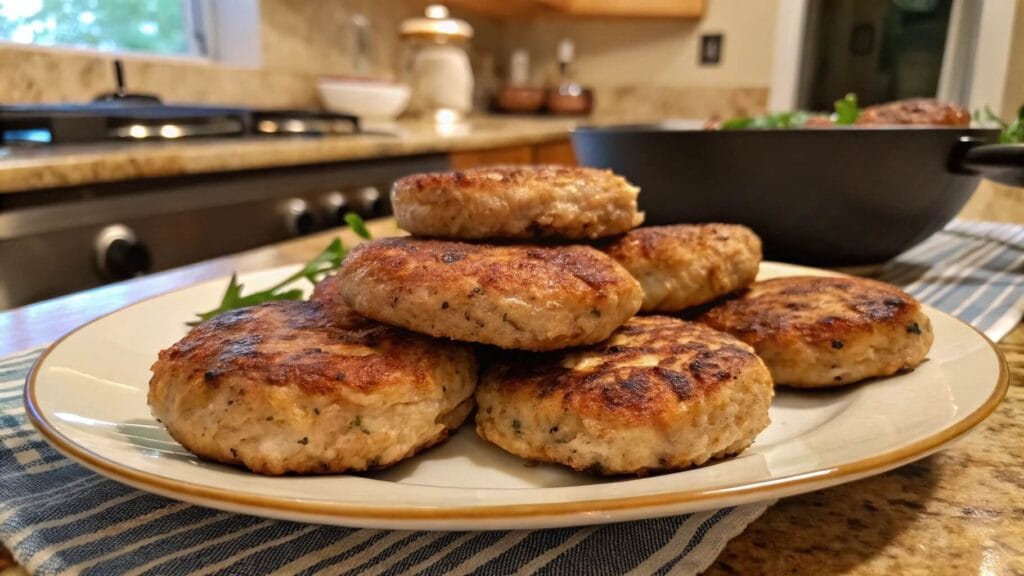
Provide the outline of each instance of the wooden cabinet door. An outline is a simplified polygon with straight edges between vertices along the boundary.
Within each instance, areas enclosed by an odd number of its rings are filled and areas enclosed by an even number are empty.
[[[450,157],[451,167],[455,170],[462,170],[484,165],[501,164],[529,164],[533,162],[533,149],[529,146],[524,145],[480,150],[451,152]]]
[[[538,164],[557,164],[573,166],[577,165],[577,161],[571,141],[572,140],[567,139],[535,145],[534,150],[534,162]]]
[[[463,170],[479,166],[501,164],[557,164],[573,166],[577,165],[577,160],[569,138],[537,144],[533,146],[515,146],[478,150],[453,152],[449,155],[452,170]]]
[[[480,14],[502,18],[518,18],[549,14],[557,14],[583,16],[660,17],[697,19],[703,16],[706,0],[448,0],[446,3],[456,8]]]

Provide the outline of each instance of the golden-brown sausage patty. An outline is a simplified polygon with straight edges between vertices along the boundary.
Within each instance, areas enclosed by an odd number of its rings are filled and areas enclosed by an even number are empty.
[[[453,172],[417,174],[400,179],[394,184],[391,197],[395,217],[400,227],[416,235],[458,239],[560,237],[574,239],[591,239],[622,233],[642,223],[643,215],[637,211],[637,188],[611,171],[580,167],[543,165],[539,166],[492,166]]]
[[[339,327],[356,329],[374,326],[385,326],[355,312],[347,305],[341,297],[340,289],[341,277],[337,274],[332,274],[317,282],[309,298],[311,302],[319,303],[323,308],[330,321]],[[401,329],[392,328],[400,333]]]
[[[641,288],[629,273],[608,256],[588,246],[535,247],[531,246],[497,246],[412,238],[390,238],[362,243],[349,254],[339,272],[341,297],[354,311],[373,319],[437,337],[490,344],[505,348],[542,351],[593,343],[602,340],[639,310],[642,298]]]
[[[483,373],[477,392],[477,432],[481,437],[522,458],[567,465],[575,469],[607,474],[643,474],[650,471],[679,469],[743,451],[768,424],[773,387],[768,370],[749,346],[730,336],[696,323],[660,316],[634,317],[605,341],[592,347],[543,354],[505,353]]]
[[[885,376],[914,368],[925,359],[933,339],[931,324],[919,302],[894,286],[863,278],[800,276],[773,279],[753,284],[741,297],[725,302],[702,315],[698,320],[734,335],[753,346],[769,368],[776,383],[799,387],[818,387],[844,385],[872,377]]]
[[[862,110],[855,123],[863,125],[898,125],[905,124],[920,125],[969,126],[971,119],[969,112],[965,109],[954,104],[939,102],[932,99],[917,98],[891,102],[868,107]]]
[[[642,312],[677,312],[686,308],[706,303],[744,287],[754,282],[762,256],[762,245],[759,237],[748,228],[740,225],[710,223],[704,224],[645,227],[632,230],[604,247],[604,251],[621,264],[641,283],[644,295]]]
[[[274,475],[289,473],[331,473],[387,466],[445,439],[449,430],[459,426],[470,413],[478,366],[470,346],[433,339],[363,319],[346,329],[332,322],[319,303],[281,301],[230,311],[201,324],[168,349],[162,351],[152,370],[148,400],[153,413],[181,445],[204,459],[245,466],[255,472]]]

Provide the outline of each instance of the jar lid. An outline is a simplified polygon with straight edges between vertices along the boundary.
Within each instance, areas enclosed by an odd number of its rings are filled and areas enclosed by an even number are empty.
[[[401,37],[429,37],[442,40],[467,40],[473,36],[473,28],[469,23],[463,20],[450,17],[448,8],[440,4],[429,4],[425,10],[425,17],[419,18],[413,18],[403,21],[400,26],[399,30]]]

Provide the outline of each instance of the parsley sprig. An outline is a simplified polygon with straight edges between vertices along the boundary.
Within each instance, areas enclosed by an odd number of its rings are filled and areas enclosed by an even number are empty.
[[[347,253],[340,239],[336,238],[320,253],[306,264],[298,271],[270,288],[249,294],[243,295],[244,284],[238,282],[237,274],[233,274],[219,305],[214,309],[196,314],[198,319],[187,324],[194,326],[227,311],[272,301],[287,300],[300,300],[303,296],[303,289],[291,287],[294,283],[303,279],[315,284],[340,267]],[[360,216],[351,212],[344,215],[344,220],[356,234],[365,239],[370,239],[370,234]]]
[[[1000,143],[1024,143],[1024,105],[1018,111],[1018,117],[1009,123],[1005,122],[1000,118],[986,105],[983,112],[977,110],[974,115],[974,119],[979,122],[987,121],[997,123],[1001,129],[999,140]]]
[[[798,110],[794,111],[758,116],[733,118],[722,122],[720,128],[724,130],[747,129],[783,129],[804,127],[814,114],[804,111]],[[835,125],[851,125],[855,123],[860,113],[856,94],[851,93],[834,102],[835,113],[831,116]]]
[[[853,125],[859,116],[860,111],[856,94],[848,93],[842,99],[834,101],[834,107],[835,113],[833,117],[835,125]]]

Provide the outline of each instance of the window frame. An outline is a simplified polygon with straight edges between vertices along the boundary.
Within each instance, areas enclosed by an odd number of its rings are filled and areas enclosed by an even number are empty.
[[[97,47],[65,44],[48,44],[26,43],[0,38],[0,50],[22,50],[57,54],[66,53],[87,56],[114,57],[132,60],[148,60],[200,64],[219,64],[247,68],[259,68],[262,62],[260,39],[260,13],[258,0],[181,0],[186,21],[185,26],[188,53],[172,54],[131,50],[105,50]]]

